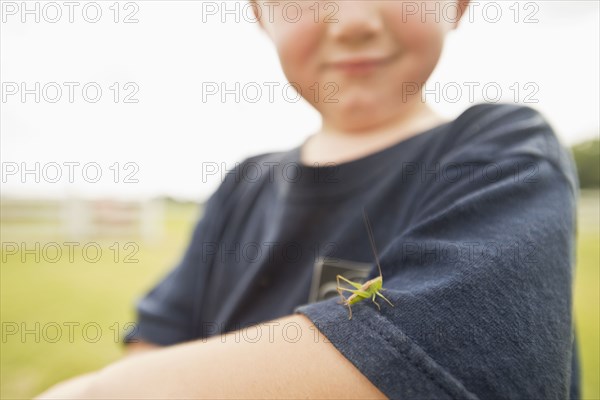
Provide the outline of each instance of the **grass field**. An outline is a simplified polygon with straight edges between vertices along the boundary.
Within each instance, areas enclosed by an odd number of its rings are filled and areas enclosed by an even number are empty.
[[[182,254],[199,211],[195,205],[172,205],[167,208],[166,237],[157,244],[145,243],[133,239],[95,240],[102,251],[102,256],[83,254],[80,246],[74,250],[73,260],[63,254],[55,263],[47,262],[55,257],[49,246],[45,259],[36,262],[34,255],[25,255],[24,263],[20,254],[3,257],[1,269],[1,316],[2,326],[0,386],[2,399],[30,398],[54,383],[72,376],[100,368],[121,356],[120,337],[128,322],[134,321],[133,305],[136,298],[146,290],[169,269],[177,263]],[[599,327],[600,323],[599,270],[599,192],[591,192],[582,197],[580,203],[577,274],[575,289],[575,310],[583,374],[583,399],[600,399]],[[3,230],[2,242],[27,242],[31,249],[37,240],[42,245],[55,241],[63,251],[68,248],[60,238],[37,238],[33,227],[30,235],[11,237]],[[131,257],[138,263],[124,262],[133,249],[125,247],[128,242],[137,242],[140,250]]]

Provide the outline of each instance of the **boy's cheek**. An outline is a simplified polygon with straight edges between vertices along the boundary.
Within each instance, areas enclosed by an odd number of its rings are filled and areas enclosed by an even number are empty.
[[[418,48],[430,45],[433,42],[438,42],[443,41],[445,34],[452,28],[453,24],[440,13],[426,11],[427,4],[432,3],[425,1],[418,2],[412,1],[407,2],[403,1],[385,1],[382,6],[386,27],[400,44],[408,48]],[[430,10],[435,9],[431,6]]]
[[[316,67],[317,59],[319,53],[321,33],[319,31],[320,27],[309,21],[278,27],[274,44],[277,50],[283,68],[287,73],[302,74],[307,74]],[[297,80],[301,77],[295,76],[287,76],[291,80]]]

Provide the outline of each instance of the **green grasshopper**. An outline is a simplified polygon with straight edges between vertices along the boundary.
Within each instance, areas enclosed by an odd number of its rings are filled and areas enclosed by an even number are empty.
[[[349,314],[349,321],[352,317],[352,313],[351,306],[370,297],[380,311],[381,309],[379,305],[375,300],[376,296],[380,296],[393,307],[395,306],[386,298],[380,292],[387,289],[383,289],[383,281],[381,269],[375,245],[374,238],[370,222],[369,221],[365,210],[363,207],[363,214],[364,220],[369,237],[371,245],[379,271],[379,276],[368,281],[362,284],[351,281],[338,274],[336,278],[337,280],[337,290],[342,300],[342,301],[337,304],[343,304],[348,306]],[[357,289],[354,290],[345,288],[340,286],[340,278]],[[353,294],[347,298],[343,296],[342,291],[347,291]]]

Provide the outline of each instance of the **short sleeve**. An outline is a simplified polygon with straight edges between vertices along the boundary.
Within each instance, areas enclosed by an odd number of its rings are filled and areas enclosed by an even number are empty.
[[[137,323],[127,333],[123,340],[124,344],[141,340],[160,345],[170,345],[195,339],[196,335],[194,329],[196,318],[200,317],[199,312],[202,298],[210,271],[210,263],[208,257],[204,255],[205,243],[213,237],[223,210],[223,204],[231,189],[231,180],[225,180],[206,202],[201,217],[194,228],[190,242],[180,262],[159,281],[150,291],[136,301]]]
[[[494,160],[492,169],[489,162],[478,158],[474,148],[472,162],[455,164],[464,171],[461,179],[439,183],[424,200],[411,226],[392,240],[380,253],[384,293],[394,307],[377,297],[381,312],[369,298],[352,306],[353,317],[349,321],[347,308],[333,299],[297,307],[294,312],[306,315],[336,348],[388,397],[412,399],[537,398],[568,398],[573,345],[572,304],[574,222],[576,194],[572,185],[574,172],[571,164],[539,156],[531,152],[509,152]],[[368,278],[378,276],[374,266]]]

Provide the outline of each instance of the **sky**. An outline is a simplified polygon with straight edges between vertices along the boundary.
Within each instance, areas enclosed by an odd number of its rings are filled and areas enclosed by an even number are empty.
[[[144,1],[75,1],[72,9],[64,2],[30,1],[28,14],[20,1],[2,1],[0,32],[0,80],[2,84],[0,107],[0,153],[2,169],[2,195],[38,198],[71,196],[139,198],[166,195],[186,200],[202,201],[215,190],[225,173],[244,158],[265,152],[286,150],[298,145],[320,126],[320,115],[302,99],[296,101],[293,91],[284,90],[286,82],[273,45],[252,19],[244,14],[246,2],[172,1],[148,0]],[[441,59],[430,80],[445,96],[437,101],[430,95],[430,105],[444,117],[453,118],[474,103],[490,100],[525,104],[541,111],[564,144],[571,145],[599,135],[599,9],[597,1],[475,1],[457,30],[450,33]],[[236,102],[231,94],[224,102],[219,95],[208,96],[207,89],[235,88],[236,82],[247,89]],[[224,14],[224,6],[234,10],[237,2],[239,13]],[[469,82],[479,82],[469,99]],[[269,99],[269,82],[278,83]],[[254,101],[258,88],[263,96]]]

